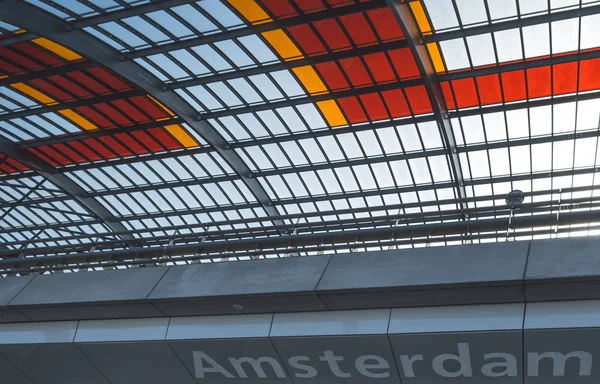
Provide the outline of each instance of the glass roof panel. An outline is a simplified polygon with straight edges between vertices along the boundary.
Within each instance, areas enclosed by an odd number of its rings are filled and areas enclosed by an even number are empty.
[[[213,0],[166,3],[136,0],[28,0],[25,4],[64,24],[74,40],[50,41],[42,30],[21,31],[16,20],[1,20],[0,29],[0,69],[0,146],[9,154],[0,153],[0,237],[9,248],[76,245],[78,251],[105,241],[104,250],[127,248],[127,241],[111,234],[116,228],[151,247],[198,242],[199,233],[208,242],[406,225],[423,225],[508,217],[504,194],[518,188],[527,194],[524,204],[555,199],[559,188],[564,199],[596,196],[600,113],[598,1],[415,0],[406,4],[422,37],[407,40],[393,10],[381,1]],[[397,239],[390,247],[444,245],[465,242],[451,235],[434,239]],[[359,249],[388,249],[376,242],[361,244],[335,244],[326,252],[347,252]],[[111,59],[106,61],[76,40],[87,33]],[[521,214],[557,212],[557,204],[551,201],[542,207],[527,206]],[[506,240],[506,232],[474,235],[474,242]],[[430,56],[414,58],[413,45],[423,44]],[[316,254],[322,248],[316,243],[298,254]],[[519,238],[541,237],[530,230],[519,233]]]

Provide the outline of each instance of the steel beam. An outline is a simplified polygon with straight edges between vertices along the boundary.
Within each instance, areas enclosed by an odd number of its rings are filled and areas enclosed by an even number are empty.
[[[44,78],[56,75],[62,75],[70,72],[83,70],[97,66],[95,63],[88,61],[82,61],[35,71],[26,72],[22,74],[15,75],[11,75],[5,78],[0,78],[0,86],[3,86],[15,83],[32,81],[31,80]]]
[[[328,100],[346,97],[357,97],[363,94],[391,90],[424,84],[421,79],[409,79],[396,82],[379,85],[374,85],[342,91],[311,96],[306,96],[290,99],[230,109],[219,111],[204,113],[200,114],[198,118],[206,120],[229,116],[275,109]]]
[[[468,213],[471,220],[479,220],[502,217],[508,217],[511,213],[511,207],[507,205],[472,207],[466,210],[454,209],[438,211],[393,214],[357,217],[341,219],[304,221],[291,225],[298,234],[321,233],[330,231],[351,230],[362,228],[375,228],[459,221],[463,214]],[[138,233],[154,234],[139,241],[146,246],[152,246],[192,242],[196,242],[199,236],[206,238],[205,242],[230,241],[253,236],[259,238],[266,238],[277,234],[282,228],[273,225],[249,227],[230,229],[207,229],[205,223],[189,225],[182,225],[143,231],[137,230],[129,231],[130,234]],[[521,216],[528,214],[546,214],[559,211],[564,212],[574,209],[581,210],[588,209],[597,211],[600,206],[600,196],[569,199],[558,199],[521,204],[516,212]],[[79,243],[74,244],[54,245],[44,245],[29,249],[26,255],[39,255],[70,252],[80,252],[89,250],[91,243]],[[98,251],[119,247],[123,240],[107,238],[106,240],[92,243]],[[63,242],[87,239],[86,235],[63,236],[59,241]],[[6,252],[0,251],[0,259],[5,258],[16,257],[16,252],[10,250]],[[197,229],[197,231],[182,233],[175,235],[165,233],[182,229]],[[12,246],[31,243],[31,239],[6,243]],[[403,209],[398,205],[386,207],[387,212],[395,212]],[[341,214],[334,212],[329,215],[334,217]],[[211,228],[219,228],[219,224],[215,223]],[[48,243],[42,239],[34,243]],[[505,194],[498,199],[504,201]],[[324,211],[320,216],[328,216]],[[317,217],[317,212],[312,214]]]
[[[444,223],[378,228],[298,235],[291,237],[276,237],[178,245],[162,247],[142,248],[127,250],[103,251],[74,253],[65,255],[22,258],[8,258],[0,261],[0,269],[14,269],[44,267],[60,265],[72,265],[91,262],[120,262],[135,263],[139,262],[150,263],[167,260],[193,260],[220,257],[215,255],[237,252],[251,251],[261,254],[261,249],[276,250],[282,253],[291,248],[301,252],[302,247],[335,245],[339,244],[346,248],[352,248],[354,244],[422,237],[427,238],[451,235],[467,235],[471,233],[506,231],[507,228],[516,229],[598,223],[600,217],[597,211],[580,211],[576,212],[564,212],[558,217],[555,213],[526,216],[509,217],[480,220],[470,220]]]
[[[162,0],[160,1],[154,1],[140,5],[132,6],[118,10],[106,12],[95,16],[92,16],[70,22],[69,24],[71,29],[81,29],[87,27],[118,20],[160,10],[190,3],[197,0]]]
[[[237,108],[233,108],[220,111],[202,113],[200,118],[205,120],[292,106],[338,98],[361,95],[365,93],[378,92],[413,86],[425,85],[428,90],[427,82],[431,83],[432,92],[437,92],[431,101],[438,124],[443,124],[444,132],[443,137],[453,134],[448,116],[448,110],[439,83],[443,81],[449,81],[492,74],[499,74],[507,72],[526,69],[596,58],[600,58],[600,50],[568,55],[563,55],[542,59],[531,60],[515,63],[503,64],[445,74],[436,75],[435,72],[429,74],[429,80],[425,77],[417,79],[402,80],[398,82],[371,86],[312,96],[307,96]],[[169,84],[167,88],[172,89],[201,84],[211,83],[219,80],[221,76],[225,79],[239,77],[237,72],[232,72],[227,74],[182,81]],[[252,74],[263,73],[268,71],[269,66],[265,66],[251,69]],[[294,62],[288,62],[277,66],[295,67]],[[425,51],[426,59],[430,59]],[[452,135],[448,140],[452,141]]]
[[[230,30],[223,32],[174,42],[152,47],[137,50],[123,54],[124,59],[128,60],[176,50],[238,38],[251,35],[256,35],[273,30],[284,29],[291,26],[300,25],[322,20],[381,8],[382,6],[381,1],[368,1],[331,9],[326,12],[319,12],[311,13],[263,24]]]
[[[27,150],[19,148],[9,140],[0,135],[0,152],[1,152],[29,167],[54,185],[62,190],[71,198],[75,200],[92,215],[99,218],[108,227],[112,230],[118,232],[126,230],[122,223],[118,222],[112,214],[101,204],[93,198],[87,196],[85,190],[65,175],[55,173],[53,168],[42,160]],[[131,246],[135,245],[133,236],[129,235],[123,235],[123,240]]]
[[[354,49],[341,51],[290,61],[278,62],[274,64],[269,64],[247,69],[232,71],[220,74],[173,82],[167,84],[167,89],[177,89],[192,86],[218,82],[281,70],[290,70],[297,67],[308,65],[312,65],[366,55],[373,53],[378,53],[407,47],[406,40],[398,40]]]
[[[175,117],[167,120],[155,121],[130,125],[119,125],[118,127],[99,130],[88,131],[84,131],[73,134],[56,136],[53,136],[37,140],[24,142],[19,146],[22,148],[27,148],[64,143],[68,143],[73,141],[106,136],[110,136],[121,133],[127,133],[159,127],[164,127],[169,125],[183,123],[180,118]],[[107,160],[107,164],[114,164],[114,160]],[[69,172],[71,169],[67,167],[61,169]],[[127,158],[123,160],[127,163]]]
[[[22,32],[24,33],[15,34],[1,38],[0,39],[0,47],[6,46],[22,42],[28,41],[37,37],[39,36],[35,34],[30,32]]]
[[[327,211],[319,211],[282,215],[278,218],[292,220],[303,220],[311,218],[333,217],[343,215],[353,215],[363,213],[371,214],[375,212],[395,212],[415,208],[434,207],[451,205],[493,201],[504,201],[506,194],[475,196],[463,199],[456,198],[430,201],[393,204],[373,207],[369,206],[365,207],[339,209]],[[93,234],[94,237],[113,237],[117,235],[126,234],[157,233],[167,231],[185,231],[195,229],[246,225],[253,224],[252,226],[240,230],[265,228],[263,224],[277,218],[257,217],[253,218],[244,218],[204,223],[162,226],[154,228],[143,228],[121,232],[110,232]],[[582,186],[578,187],[531,191],[523,193],[525,197],[564,195],[582,192],[592,193],[594,191],[600,190],[600,186]],[[558,204],[577,204],[599,200],[595,198],[561,199],[537,201],[533,203],[523,203],[522,208],[531,208],[546,207],[550,209]],[[442,211],[428,211],[420,213],[396,215],[396,218],[401,217],[432,217],[444,214],[459,214],[464,211],[458,209]],[[90,234],[67,236],[56,239],[38,239],[39,243],[73,240],[90,239]],[[469,209],[469,211],[480,213],[490,210],[500,214],[506,207],[498,205]],[[59,230],[65,226],[65,223],[27,227],[29,231],[52,229]],[[21,232],[23,228],[4,229],[1,233],[8,234],[15,232]],[[75,222],[71,226],[97,224],[93,221]],[[151,219],[156,216],[161,218],[168,217],[168,215],[151,214],[151,216],[145,216],[140,219]],[[10,242],[11,245],[20,244],[31,240]],[[375,219],[381,217],[377,214],[373,216],[366,216]],[[186,214],[194,214],[194,212],[186,212]]]
[[[293,204],[308,204],[343,199],[359,199],[389,195],[397,196],[401,193],[441,189],[454,188],[455,183],[450,181],[404,187],[394,187],[364,191],[349,192],[284,199],[272,201],[273,206]],[[600,172],[600,168],[593,167],[576,169],[542,172],[530,174],[500,176],[496,177],[465,180],[465,184],[470,186],[491,184],[515,181],[523,181],[557,177],[592,174]],[[224,206],[218,206],[188,209],[177,211],[152,213],[119,218],[120,221],[150,219],[154,218],[158,219],[173,216],[213,213],[237,209],[251,209],[261,207],[261,203],[247,203]],[[39,199],[35,199],[22,202],[21,205],[27,205],[68,200],[69,196],[62,196]],[[13,203],[0,203],[0,208],[11,207]],[[112,194],[122,192],[119,190],[113,190]],[[137,190],[128,189],[129,193]],[[270,217],[279,217],[277,214]],[[147,188],[143,186],[138,188]],[[462,203],[463,199],[458,202]]]
[[[84,31],[78,30],[71,30],[67,23],[42,11],[38,8],[20,0],[5,0],[2,4],[3,11],[0,16],[4,20],[40,34],[105,66],[147,92],[155,98],[181,118],[219,152],[232,168],[243,180],[264,208],[268,215],[275,216],[279,214],[276,208],[272,206],[269,196],[262,186],[253,176],[249,168],[229,144],[208,122],[197,120],[198,113],[174,91],[164,89],[164,84],[149,72],[134,62],[122,59],[122,55],[113,48]]]
[[[434,117],[429,115],[415,117],[381,121],[345,127],[341,127],[334,130],[326,130],[308,131],[282,136],[278,136],[256,139],[257,140],[239,142],[229,144],[232,149],[240,148],[307,139],[314,139],[320,137],[344,134],[363,131],[368,131],[406,124],[414,124],[435,121]],[[453,112],[449,112],[451,117],[462,117],[542,106],[553,105],[600,98],[600,92],[591,92],[586,94],[562,96],[555,98],[548,98],[510,103],[505,105],[486,106]],[[182,152],[174,151],[147,155],[142,157],[119,159],[115,159],[105,162],[98,162],[74,165],[58,169],[62,171],[71,171],[93,169],[107,165],[127,164],[174,157],[182,155]],[[568,134],[533,139],[531,143],[552,141],[553,137],[557,140],[568,140]],[[496,149],[504,146],[523,145],[526,143],[516,139],[515,144],[502,142],[484,144]],[[207,148],[193,148],[186,150],[185,155],[192,155],[212,151]],[[0,175],[0,180],[18,179],[26,175],[12,174],[10,175]],[[457,147],[458,152],[468,151],[470,147]],[[584,133],[585,136],[594,133]],[[27,143],[24,147],[30,147]]]
[[[557,55],[549,58],[539,59],[531,59],[519,62],[503,63],[496,65],[492,65],[481,68],[477,68],[445,74],[439,74],[438,77],[440,81],[449,81],[493,74],[499,74],[507,72],[554,65],[591,59],[600,58],[600,50],[593,50],[595,51],[590,51],[567,55]]]
[[[432,106],[435,118],[445,143],[457,194],[461,198],[466,197],[466,191],[464,187],[464,178],[460,161],[457,150],[457,146],[448,111],[442,91],[432,62],[427,51],[427,49],[422,40],[422,35],[418,25],[407,2],[400,2],[400,0],[386,0],[387,4],[392,11],[406,38],[409,46],[417,64]]]
[[[3,121],[37,115],[45,113],[54,112],[66,109],[69,109],[117,100],[125,99],[131,97],[147,95],[145,91],[140,89],[111,93],[106,95],[83,98],[68,102],[58,102],[55,104],[39,107],[29,108],[21,111],[5,113],[6,114],[0,114],[0,122]]]
[[[507,21],[491,23],[473,27],[469,27],[451,31],[436,33],[427,37],[427,42],[436,42],[449,40],[482,34],[491,33],[512,29],[540,24],[549,23],[564,20],[592,15],[600,13],[600,5],[594,5],[570,10],[542,14],[533,16],[525,17]]]

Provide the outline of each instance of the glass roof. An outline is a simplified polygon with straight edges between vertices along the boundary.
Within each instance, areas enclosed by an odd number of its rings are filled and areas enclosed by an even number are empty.
[[[598,234],[600,220],[580,215],[598,209],[600,108],[600,1],[582,0],[348,0],[25,0],[4,0],[0,8],[0,274],[10,272],[10,259],[63,255],[65,259],[37,268],[44,271],[133,266],[141,263],[111,261],[111,251],[198,244],[197,251],[154,261],[158,263],[184,263],[505,241]],[[101,256],[88,263],[69,263],[67,255],[87,252]],[[521,190],[524,201],[513,210],[505,201],[508,192]],[[224,242],[241,245],[216,252],[201,247]],[[518,219],[539,215],[540,223],[516,226]],[[380,235],[385,228],[398,228],[398,234]],[[338,240],[322,236],[340,232]],[[289,246],[275,241],[289,238]],[[412,235],[411,228],[426,228]]]

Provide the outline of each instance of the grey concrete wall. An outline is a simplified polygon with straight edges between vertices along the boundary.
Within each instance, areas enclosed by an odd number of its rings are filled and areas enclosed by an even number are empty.
[[[566,239],[413,249],[250,261],[199,264],[182,266],[137,268],[124,270],[54,274],[0,279],[0,322],[69,320],[201,315],[268,313],[349,309],[504,303],[600,298],[600,260],[597,256],[600,245],[600,238],[575,238]]]

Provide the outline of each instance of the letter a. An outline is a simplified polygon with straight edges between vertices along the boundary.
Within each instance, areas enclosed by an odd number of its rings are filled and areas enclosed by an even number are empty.
[[[196,378],[204,378],[205,373],[217,372],[222,374],[226,378],[234,378],[234,376],[218,363],[202,351],[193,351],[193,358]],[[203,361],[206,361],[209,365],[208,367],[204,367]]]
[[[481,367],[481,371],[485,376],[492,377],[496,377],[509,376],[513,377],[517,376],[517,361],[516,357],[510,354],[506,353],[490,353],[488,354],[484,354],[484,360],[492,359],[497,358],[505,360],[502,362],[491,362],[486,364]],[[501,371],[495,372],[493,368],[505,368]]]
[[[449,377],[453,378],[458,377],[472,377],[471,361],[468,343],[458,343],[458,349],[459,353],[458,355],[450,354],[442,354],[435,357],[432,362],[432,367],[437,374],[443,377]],[[448,371],[444,366],[444,362],[448,360],[454,360],[458,362],[460,366],[459,370],[455,372]]]

